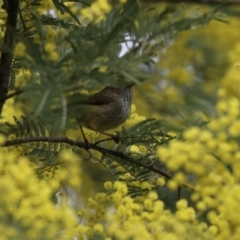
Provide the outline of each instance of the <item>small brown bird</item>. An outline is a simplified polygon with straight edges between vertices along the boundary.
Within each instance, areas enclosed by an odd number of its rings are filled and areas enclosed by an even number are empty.
[[[81,102],[81,115],[76,118],[79,122],[82,133],[86,144],[87,144],[87,141],[82,130],[81,125],[92,130],[94,130],[109,136],[116,142],[120,141],[118,140],[115,135],[110,134],[103,132],[115,128],[124,123],[130,114],[132,97],[132,86],[135,84],[132,84],[124,88],[119,88],[108,86],[101,90],[101,91],[89,96],[87,99]]]

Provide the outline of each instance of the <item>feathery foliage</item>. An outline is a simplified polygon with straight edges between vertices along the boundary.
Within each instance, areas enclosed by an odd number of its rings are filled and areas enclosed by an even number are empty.
[[[92,1],[28,0],[13,1],[5,0],[0,17],[1,32],[0,37],[1,62],[0,67],[0,105],[2,116],[0,123],[0,174],[2,178],[0,204],[3,209],[0,218],[7,239],[33,239],[37,236],[41,239],[77,238],[82,239],[193,239],[215,239],[223,239],[233,235],[238,236],[240,223],[235,214],[239,201],[239,132],[239,117],[238,80],[230,83],[227,72],[220,83],[212,80],[214,75],[208,67],[210,60],[218,58],[225,64],[224,58],[214,56],[214,47],[209,47],[197,35],[184,40],[185,46],[179,46],[179,39],[184,38],[186,32],[194,33],[196,29],[212,24],[213,20],[228,23],[221,13],[230,12],[234,15],[239,11],[219,5],[207,8],[182,4],[152,4],[147,1],[101,0]],[[76,119],[82,114],[77,102],[108,85],[123,87],[135,82],[132,112],[130,117],[122,127],[116,130],[116,135],[119,139],[118,145],[111,139],[101,140],[91,130],[83,129],[89,144],[84,142]],[[86,205],[84,199],[98,185],[97,181],[103,176],[110,180],[111,174],[115,182],[108,181],[104,184],[105,192],[97,194],[95,199],[89,198]],[[178,201],[175,208],[176,197],[170,195],[183,187],[188,190],[186,199]],[[239,48],[237,44],[228,57],[235,60]],[[173,204],[172,213],[165,207],[163,202]],[[227,69],[220,67],[218,78]],[[191,206],[187,206],[187,197],[192,199]],[[173,63],[170,68],[169,57]],[[230,187],[233,193],[228,195]]]

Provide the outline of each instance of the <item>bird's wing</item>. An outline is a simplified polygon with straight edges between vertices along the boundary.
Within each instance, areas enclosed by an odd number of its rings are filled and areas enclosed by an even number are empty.
[[[76,100],[70,100],[68,103],[68,108],[69,112],[75,114],[76,111],[82,110],[86,107],[90,105],[94,106],[95,104],[96,106],[107,105],[113,103],[115,98],[114,99],[114,94],[112,94],[111,89],[112,91],[112,87],[105,87],[104,89],[99,92],[89,96],[81,96],[80,99]]]
[[[111,91],[112,89],[113,88],[108,86],[99,92],[92,95],[86,100],[86,104],[93,105],[105,105],[110,104],[114,102],[114,95]]]

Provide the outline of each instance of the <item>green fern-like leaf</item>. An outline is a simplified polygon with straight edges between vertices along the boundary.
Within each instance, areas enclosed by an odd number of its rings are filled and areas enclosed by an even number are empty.
[[[46,137],[53,136],[52,132],[45,129],[43,124],[41,123],[36,123],[32,121],[29,121],[26,117],[22,116],[21,119],[14,117],[14,122],[15,120],[16,125],[12,125],[6,122],[6,126],[9,128],[9,132],[11,132],[15,133],[16,139],[25,138],[30,138],[34,139],[36,137]],[[37,157],[39,161],[47,162],[48,164],[52,165],[58,156],[59,152],[65,147],[65,144],[59,143],[51,143],[35,141],[34,141],[27,143],[23,144],[26,150],[24,154],[26,156],[35,156]]]

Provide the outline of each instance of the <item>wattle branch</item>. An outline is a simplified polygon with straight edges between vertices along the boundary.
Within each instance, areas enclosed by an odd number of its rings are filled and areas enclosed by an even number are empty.
[[[123,160],[133,163],[137,165],[145,168],[151,171],[159,174],[163,176],[167,179],[172,179],[173,177],[172,175],[158,168],[153,164],[150,165],[140,161],[138,161],[130,157],[123,152],[116,151],[98,146],[96,144],[88,143],[88,148],[91,149],[95,150],[101,153],[106,156],[113,156],[121,158]],[[33,142],[40,142],[59,143],[65,143],[71,146],[76,146],[80,148],[85,149],[86,146],[85,143],[80,141],[71,139],[67,137],[53,137],[37,136],[35,137],[23,138],[11,140],[7,140],[4,144],[1,145],[1,147],[6,147],[18,145]],[[191,187],[186,185],[182,185],[188,189],[195,190]]]

